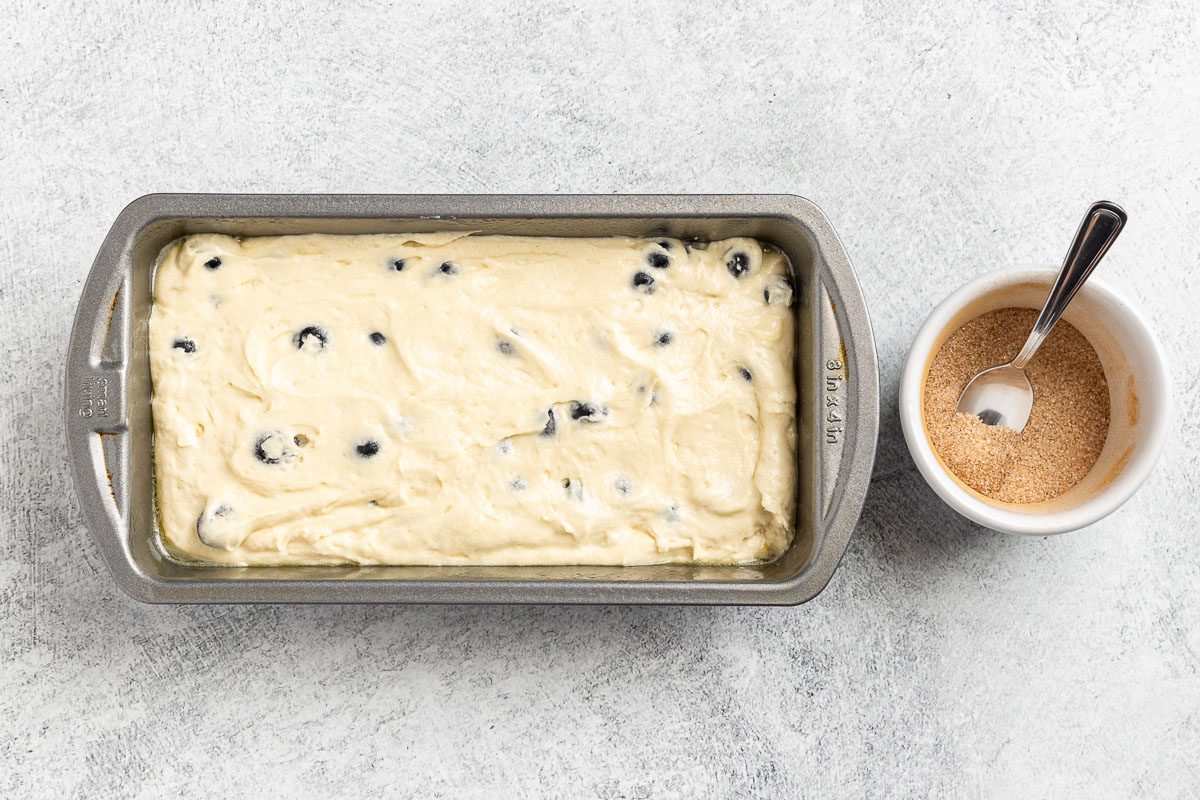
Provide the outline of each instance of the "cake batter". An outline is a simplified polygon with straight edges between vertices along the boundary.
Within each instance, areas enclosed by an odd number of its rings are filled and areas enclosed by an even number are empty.
[[[221,235],[192,235],[165,248],[156,270],[150,341],[159,521],[166,547],[183,560],[233,564],[561,564],[740,563],[774,559],[790,544],[796,490],[792,283],[784,256],[749,239],[687,244],[676,239],[507,237],[449,233],[351,236],[310,235],[237,239]]]

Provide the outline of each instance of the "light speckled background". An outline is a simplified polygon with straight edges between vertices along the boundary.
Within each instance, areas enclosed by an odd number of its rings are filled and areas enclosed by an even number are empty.
[[[530,3],[283,3],[269,11],[247,2],[111,3],[18,2],[0,8],[0,593],[0,797],[77,797],[417,795],[423,797],[1195,796],[1200,780],[1200,543],[1197,537],[1200,213],[1200,16],[1192,2],[869,2],[838,5],[614,2],[551,11]],[[819,600],[798,609],[261,607],[147,607],[118,592],[74,509],[60,431],[60,367],[73,307],[89,264],[112,218],[135,195],[169,190],[449,192],[790,192],[810,196],[826,209],[856,264],[877,326],[884,398],[878,465],[863,521],[837,576]],[[1125,204],[1134,220],[1101,271],[1149,310],[1175,367],[1178,431],[1150,483],[1121,511],[1085,532],[1047,540],[1009,538],[973,527],[942,506],[913,469],[900,435],[894,400],[901,359],[922,317],[949,289],[990,267],[1058,262],[1086,202],[1104,195]]]

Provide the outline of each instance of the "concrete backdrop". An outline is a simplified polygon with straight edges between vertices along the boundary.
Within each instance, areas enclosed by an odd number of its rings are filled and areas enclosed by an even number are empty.
[[[1195,797],[1200,783],[1200,541],[1197,537],[1200,212],[1200,16],[1193,2],[1047,2],[663,3],[402,2],[14,2],[0,8],[0,755],[0,797],[541,797]],[[101,238],[125,202],[148,191],[579,192],[789,192],[811,197],[827,211],[857,266],[876,325],[884,400],[878,461],[864,516],[838,574],[817,601],[797,609],[269,607],[148,607],[120,594],[82,526],[67,474],[60,421],[61,365],[74,304]],[[1149,483],[1117,514],[1086,531],[1051,539],[1010,538],[974,527],[944,507],[915,471],[901,438],[894,401],[902,355],[926,312],[950,290],[980,272],[1010,265],[1057,264],[1087,202],[1103,196],[1124,203],[1133,221],[1100,271],[1151,314],[1175,370],[1176,433]]]

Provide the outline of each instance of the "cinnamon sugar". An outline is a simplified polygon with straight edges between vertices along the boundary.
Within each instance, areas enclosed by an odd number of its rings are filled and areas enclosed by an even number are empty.
[[[932,361],[923,392],[923,417],[928,436],[937,455],[961,482],[994,500],[1020,504],[1041,502],[1057,497],[1081,481],[1096,463],[1106,440],[1109,425],[1110,399],[1103,368],[1093,347],[1077,329],[1060,320],[1027,369],[1035,394],[1032,414],[1022,434],[999,426],[987,426],[973,415],[957,413],[957,400],[966,383],[979,371],[1011,360],[1021,347],[1038,314],[1033,309],[1009,308],[989,312],[968,322],[947,339]]]

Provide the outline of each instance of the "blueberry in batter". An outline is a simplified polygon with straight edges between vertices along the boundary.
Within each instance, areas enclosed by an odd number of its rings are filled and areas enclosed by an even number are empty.
[[[653,252],[647,255],[647,262],[651,267],[659,269],[667,269],[670,265],[670,259],[665,253]]]
[[[310,325],[300,330],[293,338],[293,344],[297,349],[304,350],[311,352],[318,352],[324,349],[328,341],[328,334],[322,327],[315,325]]]
[[[593,403],[573,401],[570,405],[570,415],[572,419],[580,422],[589,423],[597,421],[601,412]]]
[[[277,465],[290,460],[294,455],[287,446],[287,438],[279,432],[261,433],[256,439],[253,446],[253,453],[256,459],[265,465]]]
[[[731,254],[726,262],[726,268],[733,277],[739,279],[749,271],[750,267],[750,261],[749,256],[744,252],[740,251],[736,251]]]
[[[210,547],[225,547],[228,543],[219,535],[222,521],[233,516],[233,509],[223,504],[219,504],[210,510],[207,509],[197,517],[195,528],[197,536],[202,542]]]

